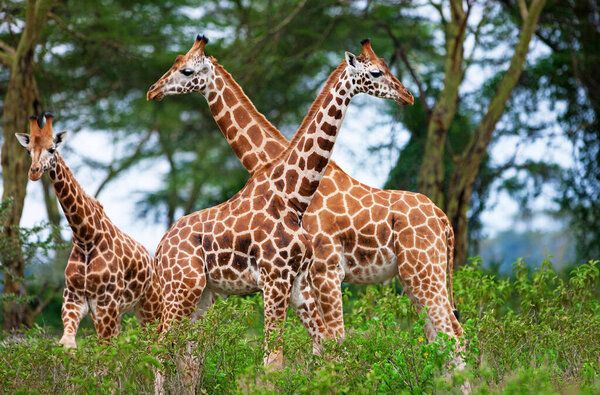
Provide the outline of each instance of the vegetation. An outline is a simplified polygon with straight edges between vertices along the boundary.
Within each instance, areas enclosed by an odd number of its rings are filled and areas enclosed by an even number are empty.
[[[508,191],[525,207],[549,185],[559,201],[553,212],[561,211],[577,240],[578,263],[598,256],[598,178],[597,63],[598,8],[596,0],[569,2],[557,0],[432,1],[394,0],[364,2],[327,0],[279,1],[143,1],[7,0],[0,8],[0,100],[2,104],[2,154],[3,200],[13,199],[12,211],[3,233],[10,238],[21,217],[26,191],[27,153],[18,147],[12,133],[27,130],[27,116],[50,110],[73,132],[86,129],[109,137],[103,151],[117,153],[98,161],[83,159],[100,183],[90,194],[103,196],[117,178],[140,167],[157,166],[158,187],[136,195],[137,209],[143,218],[166,228],[180,215],[222,202],[240,189],[248,177],[221,136],[203,100],[197,96],[170,98],[161,103],[146,103],[144,90],[159,77],[177,54],[187,50],[197,33],[206,33],[212,40],[206,51],[220,60],[267,118],[285,132],[295,129],[323,80],[345,50],[354,50],[365,36],[371,37],[377,51],[416,96],[416,106],[399,110],[394,104],[378,105],[378,113],[384,115],[389,128],[411,134],[408,144],[399,147],[394,143],[372,148],[400,153],[385,187],[424,192],[450,215],[457,237],[457,264],[465,262],[468,241],[476,255],[478,242],[485,234],[479,216],[493,204],[488,198],[493,192]],[[534,143],[541,135],[552,133],[570,138],[574,148],[574,165],[566,170],[546,156],[538,160],[522,159],[516,149],[498,162],[489,156],[489,148],[505,137],[516,137],[517,145]],[[3,295],[26,295],[21,279],[30,264],[17,254],[3,262]],[[31,312],[17,301],[4,307],[5,329],[18,329]],[[55,226],[62,220],[52,189],[43,178],[47,218]],[[64,262],[64,253],[57,253],[57,268]],[[484,81],[472,77],[483,74]]]
[[[184,343],[191,339],[198,345],[195,356],[202,366],[198,392],[276,392],[455,393],[467,380],[477,392],[600,392],[600,305],[598,261],[582,264],[600,256],[600,91],[599,0],[476,0],[274,1],[109,0],[94,2],[75,0],[4,0],[0,5],[0,78],[2,202],[0,206],[0,322],[7,332],[0,332],[0,392],[151,392],[155,368],[164,369],[167,387],[176,393],[184,389],[183,373],[174,356],[184,354]],[[467,369],[459,373],[448,369],[453,341],[442,336],[433,345],[424,341],[424,318],[417,315],[397,285],[344,288],[348,339],[342,344],[327,344],[323,357],[312,357],[310,339],[293,314],[289,314],[284,341],[286,366],[282,372],[265,372],[262,367],[261,296],[220,300],[198,324],[185,323],[171,333],[165,347],[159,346],[154,330],[141,330],[132,318],[125,321],[123,334],[109,344],[99,344],[88,318],[83,323],[79,349],[67,352],[57,345],[63,277],[68,242],[59,232],[63,217],[47,178],[41,180],[47,221],[29,229],[19,226],[27,190],[29,159],[12,134],[27,131],[27,116],[50,111],[73,133],[83,130],[106,137],[102,160],[83,158],[84,168],[93,170],[98,183],[89,193],[102,199],[118,177],[144,167],[156,168],[157,188],[135,194],[135,184],[130,191],[142,219],[166,228],[179,216],[226,200],[243,186],[249,176],[232,154],[200,96],[172,97],[161,103],[147,103],[144,93],[180,53],[187,51],[197,33],[204,33],[212,39],[206,53],[216,56],[244,89],[258,109],[287,135],[299,124],[321,83],[347,50],[356,51],[360,38],[371,37],[376,50],[416,97],[415,106],[399,109],[391,103],[376,106],[385,128],[411,136],[402,147],[393,140],[371,149],[376,153],[393,152],[395,162],[384,187],[424,192],[448,213],[457,234],[457,264],[487,248],[486,265],[475,259],[455,274],[455,295],[465,331]],[[566,226],[552,235],[533,229],[511,229],[503,236],[500,250],[488,249],[480,216],[494,205],[491,195],[506,192],[519,202],[521,217],[533,214],[535,198],[548,192],[554,200],[549,211]],[[556,274],[548,260],[535,269],[519,260],[509,269],[504,255],[530,242],[538,252],[546,245],[564,243],[566,233],[575,240],[558,264],[567,271]],[[533,159],[512,146],[532,146],[546,137],[572,143],[572,163],[564,166],[545,153]],[[502,158],[493,157],[490,149],[508,139],[514,142]]]
[[[454,341],[441,335],[435,343],[427,343],[423,330],[425,318],[417,316],[408,299],[393,285],[345,290],[348,337],[342,344],[328,343],[323,357],[311,355],[311,339],[291,311],[286,324],[284,343],[285,368],[277,373],[263,370],[261,296],[221,300],[196,324],[185,323],[168,335],[165,347],[160,347],[153,329],[141,331],[133,319],[126,320],[124,332],[109,345],[100,345],[92,332],[84,333],[79,340],[79,349],[67,352],[57,345],[57,337],[49,328],[38,326],[19,337],[3,336],[0,345],[0,391],[128,393],[151,391],[155,368],[165,371],[167,388],[175,393],[181,392],[186,386],[175,356],[184,354],[186,340],[193,340],[197,346],[194,356],[202,367],[196,390],[202,393],[332,393],[457,393],[467,380],[476,393],[541,393],[570,392],[595,393],[600,391],[600,292],[600,261],[590,262],[573,270],[564,278],[553,271],[548,260],[532,273],[522,261],[515,262],[511,278],[500,278],[482,271],[480,260],[474,260],[455,275],[455,295],[461,314],[465,335],[467,369],[463,371],[448,370]]]

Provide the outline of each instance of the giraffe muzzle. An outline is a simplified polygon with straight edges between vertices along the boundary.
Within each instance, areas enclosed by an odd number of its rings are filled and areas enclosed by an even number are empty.
[[[414,98],[412,94],[407,90],[405,90],[405,91],[399,94],[399,98],[395,101],[400,105],[411,105],[411,107],[414,103]]]
[[[163,99],[165,95],[163,94],[161,89],[155,84],[149,88],[149,89],[147,93],[147,101],[159,101]]]
[[[30,180],[35,181],[39,180],[43,173],[41,165],[40,167],[32,168],[30,168],[29,175]]]

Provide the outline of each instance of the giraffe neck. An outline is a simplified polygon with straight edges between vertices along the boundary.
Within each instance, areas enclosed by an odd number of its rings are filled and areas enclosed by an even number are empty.
[[[56,166],[48,172],[54,187],[56,195],[60,203],[67,220],[73,232],[74,242],[78,242],[86,245],[93,241],[101,229],[100,217],[103,216],[102,206],[93,198],[87,195],[74,176],[72,172],[57,151],[56,156]]]
[[[281,163],[273,166],[272,178],[277,189],[285,195],[284,201],[289,201],[299,213],[303,213],[308,207],[319,185],[331,156],[338,132],[351,99],[356,93],[351,77],[347,73],[346,64],[344,60],[328,79],[314,103],[321,103],[318,108],[313,105],[292,141],[281,158]]]
[[[215,83],[208,86],[205,95],[212,114],[222,133],[245,168],[252,174],[279,156],[288,147],[288,141],[255,107],[229,73],[218,63],[214,62]]]

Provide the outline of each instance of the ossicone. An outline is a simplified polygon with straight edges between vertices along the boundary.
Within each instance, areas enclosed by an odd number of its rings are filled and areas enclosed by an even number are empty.
[[[209,42],[209,39],[204,35],[198,34],[196,38],[196,41],[202,41],[206,44],[210,43]]]

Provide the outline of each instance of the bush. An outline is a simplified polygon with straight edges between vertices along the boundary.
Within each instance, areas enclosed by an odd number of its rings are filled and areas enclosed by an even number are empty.
[[[5,337],[0,341],[0,392],[81,392],[112,393],[151,392],[155,369],[160,367],[165,375],[165,389],[174,394],[185,390],[185,372],[177,362],[186,352],[186,342],[193,341],[196,346],[190,356],[200,365],[196,392],[207,393],[459,393],[467,379],[475,393],[539,393],[570,392],[597,393],[600,389],[600,341],[599,262],[592,262],[574,269],[565,280],[554,272],[549,260],[533,272],[520,261],[514,264],[512,278],[500,279],[483,271],[478,260],[474,260],[455,274],[455,296],[464,321],[467,369],[461,373],[448,369],[455,340],[441,334],[434,343],[427,343],[423,329],[426,322],[425,315],[417,316],[406,297],[394,286],[369,286],[354,295],[347,290],[344,296],[351,306],[346,315],[347,339],[341,344],[327,341],[323,356],[312,356],[312,341],[293,313],[288,314],[283,341],[285,362],[283,371],[273,372],[263,370],[262,299],[258,296],[220,300],[196,323],[185,322],[168,332],[160,348],[155,328],[140,329],[134,319],[126,319],[121,336],[108,344],[99,344],[95,334],[84,332],[77,350],[66,352],[46,329],[38,326],[17,339]]]

